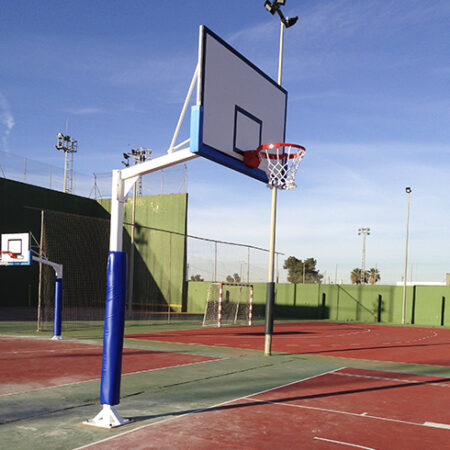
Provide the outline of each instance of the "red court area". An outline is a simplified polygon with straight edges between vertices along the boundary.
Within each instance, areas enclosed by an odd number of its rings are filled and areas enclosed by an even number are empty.
[[[341,448],[384,449],[402,449],[447,448],[450,435],[450,411],[448,407],[450,396],[450,379],[386,372],[345,368],[256,394],[200,411],[186,411],[177,417],[158,422],[90,446],[100,449],[150,449],[183,449],[187,448],[204,449],[216,448],[225,449],[272,449],[276,448],[327,449]]]
[[[435,365],[450,366],[450,330],[446,329],[358,324],[318,322],[275,324],[272,346],[272,351],[299,354],[310,354],[361,359]],[[253,326],[251,327],[227,327],[128,335],[127,338],[172,342],[250,349],[264,351],[264,326]]]
[[[91,380],[100,379],[102,360],[102,347],[97,345],[82,344],[75,342],[71,342],[10,337],[0,337],[0,395],[5,395],[39,389]],[[124,348],[122,373],[126,374],[208,361],[216,358],[176,353]]]

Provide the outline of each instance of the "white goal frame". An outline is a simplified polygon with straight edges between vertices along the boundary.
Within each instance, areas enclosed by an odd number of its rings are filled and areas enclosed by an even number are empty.
[[[218,305],[217,312],[217,327],[221,327],[223,323],[222,321],[223,317],[222,310],[223,312],[223,298],[224,286],[227,286],[241,288],[249,288],[248,311],[248,326],[252,325],[253,298],[254,292],[254,286],[251,284],[239,283],[217,282],[212,282],[208,288],[208,292],[205,304],[205,310],[203,320],[203,326],[207,326],[206,321],[208,308],[208,304],[211,303],[209,296],[210,291],[213,286],[218,286],[219,293],[217,301]],[[237,317],[240,303],[238,301],[235,313],[235,317],[233,323],[234,325],[237,321]]]

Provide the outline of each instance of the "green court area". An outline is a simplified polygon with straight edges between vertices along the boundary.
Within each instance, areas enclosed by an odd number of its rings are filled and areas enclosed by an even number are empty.
[[[26,323],[1,323],[0,331],[2,346],[0,413],[1,449],[63,449],[84,447],[115,437],[122,440],[105,441],[113,448],[189,448],[189,444],[171,443],[170,433],[176,433],[178,420],[190,416],[203,420],[201,427],[211,428],[227,426],[214,419],[220,405],[227,405],[262,392],[276,390],[282,386],[297,382],[301,393],[301,383],[347,368],[366,371],[364,376],[353,374],[352,388],[343,390],[342,384],[349,377],[337,376],[341,384],[335,384],[330,374],[325,377],[319,394],[309,395],[307,401],[312,397],[322,399],[321,410],[337,399],[347,399],[340,409],[359,402],[360,394],[396,390],[415,408],[411,392],[402,393],[397,384],[409,377],[428,376],[437,381],[408,383],[408,389],[421,389],[425,383],[449,385],[450,367],[443,365],[394,362],[343,356],[346,348],[353,351],[355,344],[371,346],[370,332],[375,338],[391,327],[369,324],[354,325],[334,322],[275,322],[274,347],[283,342],[299,345],[307,340],[311,347],[317,338],[324,345],[340,345],[338,356],[310,352],[300,353],[293,347],[293,351],[275,352],[269,357],[263,355],[263,347],[242,348],[242,343],[261,338],[261,325],[246,327],[201,328],[198,321],[157,322],[143,324],[128,322],[124,335],[148,335],[145,339],[125,338],[121,401],[117,408],[122,416],[134,421],[122,427],[106,430],[83,425],[83,420],[90,419],[99,412],[100,367],[101,363],[102,323],[95,323],[70,331],[70,327],[63,332],[64,341],[51,341],[51,333],[36,333],[31,325]],[[407,344],[427,352],[432,347],[448,354],[442,343],[432,339],[438,331],[446,333],[449,329],[396,327],[395,341],[386,346],[400,355]],[[264,414],[255,408],[255,417],[251,419],[251,408],[227,409],[227,423],[235,420],[241,437],[225,448],[268,448],[257,440],[249,441],[245,437],[249,427],[257,427],[261,416],[270,417],[271,412],[264,408]],[[167,430],[166,439],[155,447],[144,437],[139,447],[123,439],[152,430],[155,424],[159,430]],[[381,376],[367,376],[368,371],[389,374],[389,387],[366,387],[367,378],[378,380]],[[202,344],[168,341],[167,336],[209,336],[209,344]],[[201,432],[193,426],[191,448],[211,448],[221,443],[199,444],[194,437]],[[434,404],[420,393],[421,408],[432,409]],[[314,437],[323,448],[331,448],[323,436]],[[293,414],[293,440],[298,430],[298,416]],[[406,331],[403,346],[400,341],[402,328]],[[441,389],[443,396],[450,400],[448,389]],[[295,400],[305,407],[302,397],[297,395]],[[241,420],[239,414],[246,409],[246,418]],[[37,369],[41,370],[43,376],[37,381]],[[294,408],[282,412],[289,417]],[[180,430],[187,425],[184,419],[180,423]],[[354,425],[346,425],[355,435]]]

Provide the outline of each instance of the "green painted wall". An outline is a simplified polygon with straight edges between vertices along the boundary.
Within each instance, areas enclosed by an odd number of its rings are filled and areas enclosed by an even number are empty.
[[[379,296],[381,295],[381,323],[389,323],[398,324],[402,323],[403,287],[382,285],[367,286],[353,285],[280,284],[276,286],[275,317],[281,319],[326,319],[339,321],[374,322],[378,321]],[[417,286],[414,293],[413,287],[407,287],[406,294],[406,322],[421,325],[427,325],[440,326],[442,318],[442,296],[446,299],[444,311],[444,326],[450,326],[450,287],[439,287]],[[188,282],[188,304],[187,311],[193,313],[200,313],[204,311],[207,292],[210,282]],[[254,300],[255,305],[261,306],[265,304],[265,283],[254,284],[255,289]]]
[[[185,294],[184,271],[186,259],[187,205],[188,199],[187,194],[173,194],[147,197],[137,197],[135,213],[135,251],[133,301],[136,305],[135,312],[153,308],[162,311],[166,311],[169,303],[173,311],[181,311]],[[130,197],[124,208],[125,235],[124,240],[124,249],[130,255],[131,230],[133,201]],[[111,200],[103,200],[99,202],[109,211]]]
[[[184,279],[184,271],[186,255],[187,194],[177,194],[146,197],[137,197],[136,202],[135,262],[134,278],[135,280],[134,299],[139,303],[163,305],[167,311],[167,303],[173,304],[173,310],[180,310],[183,302],[185,288]],[[109,219],[110,200],[98,201],[18,182],[0,178],[0,232],[18,232],[31,231],[39,243],[41,230],[41,209],[74,214],[90,217]],[[28,267],[0,267],[0,307],[32,307],[34,318],[38,296],[38,264],[33,264]],[[131,226],[125,224],[124,239],[124,250],[129,253]],[[131,224],[132,212],[132,202],[130,198],[125,206],[124,220]],[[83,241],[83,236],[81,232],[77,237]],[[174,233],[168,233],[160,230],[167,230]],[[108,236],[101,236],[105,239],[109,240]],[[66,272],[65,277],[71,274]]]
[[[414,323],[418,323],[426,325],[441,325],[442,312],[444,312],[443,317],[444,326],[450,326],[450,288],[446,287],[434,287],[416,286],[415,305],[415,318]],[[444,298],[444,308],[442,308],[443,304],[443,296]]]
[[[26,232],[30,231],[39,243],[41,230],[41,209],[46,209],[101,218],[109,218],[108,213],[96,201],[77,196],[6,179],[0,177],[0,233],[17,232]],[[28,267],[0,267],[0,306],[13,306],[32,307],[36,310],[38,296],[37,292],[38,280],[38,264],[33,264]]]

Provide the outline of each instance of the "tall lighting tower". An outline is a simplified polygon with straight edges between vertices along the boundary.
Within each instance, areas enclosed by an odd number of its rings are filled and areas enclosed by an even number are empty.
[[[370,228],[359,228],[358,231],[358,235],[362,235],[363,239],[362,249],[362,253],[361,274],[361,284],[365,284],[366,279],[365,274],[365,267],[366,247],[366,236],[371,234],[370,233]]]
[[[272,192],[271,215],[271,224],[269,258],[269,266],[266,296],[265,331],[265,348],[264,353],[267,357],[271,355],[273,327],[275,288],[275,249],[276,227],[277,193],[277,189],[273,187]],[[291,18],[284,16],[281,10],[281,6],[285,6],[286,0],[274,0],[272,1],[266,0],[264,6],[269,13],[273,15],[277,13],[280,19],[279,61],[278,62],[278,85],[282,85],[283,52],[284,44],[284,29],[291,27],[299,20],[297,16]]]
[[[77,140],[71,139],[69,135],[64,135],[61,133],[57,133],[57,143],[54,147],[58,150],[63,150],[65,155],[64,178],[64,193],[71,193],[73,185],[73,153],[77,152],[78,144]]]
[[[406,324],[406,293],[407,275],[408,253],[408,246],[409,228],[410,206],[410,195],[412,190],[411,187],[406,187],[405,190],[407,194],[407,209],[406,232],[405,255],[404,269],[403,284],[403,289],[402,312],[402,324]]]
[[[142,179],[140,176],[136,183],[134,183],[133,190],[132,213],[131,234],[131,240],[129,262],[128,291],[128,297],[127,301],[128,305],[128,316],[131,317],[132,311],[133,288],[134,284],[134,273],[135,229],[136,195],[142,196]],[[152,152],[151,149],[141,147],[138,149],[133,149],[128,153],[123,153],[123,159],[122,163],[125,167],[129,167],[131,157],[134,161],[134,165],[142,163],[149,159]]]

